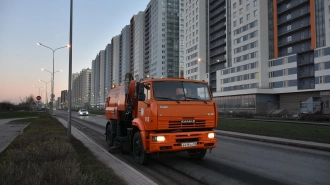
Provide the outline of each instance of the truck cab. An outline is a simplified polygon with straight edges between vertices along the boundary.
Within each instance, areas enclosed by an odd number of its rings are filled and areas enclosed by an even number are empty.
[[[125,130],[121,133],[116,133],[115,137],[112,136],[108,139],[119,140],[122,142],[121,146],[132,152],[136,161],[141,164],[146,164],[149,154],[157,153],[187,151],[190,157],[196,159],[204,158],[207,149],[211,149],[215,147],[217,142],[214,129],[217,125],[218,117],[217,105],[214,101],[207,82],[196,80],[189,80],[181,78],[171,79],[151,79],[138,82],[133,81],[126,88],[127,94],[124,99],[120,97],[117,93],[117,99],[125,100],[126,104],[120,106],[125,106],[124,115],[121,115],[119,110],[112,112],[118,114],[114,116],[107,114],[108,122],[107,127],[113,130],[106,133],[115,132],[119,130]],[[109,109],[115,109],[116,107],[111,107],[112,103],[107,103]],[[116,96],[111,97],[109,92],[110,99],[116,98]],[[118,107],[118,101],[114,100],[113,102],[117,102]],[[119,139],[118,135],[123,137]],[[125,127],[119,129],[117,127]]]

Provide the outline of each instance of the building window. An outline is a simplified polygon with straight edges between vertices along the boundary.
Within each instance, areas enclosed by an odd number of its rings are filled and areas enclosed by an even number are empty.
[[[302,44],[301,47],[301,51],[304,51],[304,44]]]
[[[301,9],[300,11],[300,15],[302,15],[304,13],[304,9]]]
[[[288,13],[287,16],[287,20],[290,19],[291,19],[291,13]]]
[[[324,80],[325,82],[324,77],[325,76],[321,76],[320,75],[319,80],[320,85],[321,83],[325,83]]]
[[[243,18],[240,18],[240,24],[244,23],[243,22]]]
[[[239,5],[243,4],[242,3],[242,0],[239,0]]]
[[[254,0],[253,5],[254,3],[254,7],[257,6],[257,0]]]
[[[304,25],[304,21],[301,21],[301,27],[305,26]]]
[[[239,11],[239,15],[241,15],[243,10],[243,9],[242,7]]]
[[[233,9],[237,8],[236,7],[236,3],[233,4]]]
[[[257,16],[258,16],[258,11],[256,9],[254,12],[254,17]]]
[[[247,14],[246,17],[247,20],[250,20],[250,14]]]
[[[234,27],[236,27],[237,23],[236,21],[232,22],[234,23]]]
[[[292,51],[292,47],[288,47],[287,49],[287,53],[291,53]]]
[[[287,26],[287,31],[291,30],[291,24],[290,24],[288,25]]]
[[[250,4],[247,4],[246,6],[246,10],[250,10]]]
[[[234,19],[236,16],[236,12],[234,12],[233,15]]]
[[[287,42],[290,42],[292,40],[292,36],[291,35],[287,37]]]
[[[302,32],[301,35],[301,39],[305,38],[304,37],[304,32]]]
[[[291,7],[291,5],[289,1],[288,3],[287,1],[286,6],[287,9]]]

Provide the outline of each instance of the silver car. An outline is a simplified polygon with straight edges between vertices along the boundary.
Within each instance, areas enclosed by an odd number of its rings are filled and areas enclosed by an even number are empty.
[[[78,115],[81,116],[86,115],[87,117],[89,113],[88,112],[86,109],[81,109],[78,111]]]

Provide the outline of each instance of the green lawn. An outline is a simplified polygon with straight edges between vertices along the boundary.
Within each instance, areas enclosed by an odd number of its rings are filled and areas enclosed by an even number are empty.
[[[72,137],[70,142],[67,137],[67,130],[57,119],[53,118],[47,113],[41,113],[38,117],[33,120],[29,119],[24,119],[24,121],[33,121],[24,130],[24,132],[15,139],[4,151],[0,153],[0,180],[1,184],[76,184],[90,184],[95,185],[110,184],[121,185],[126,184],[121,178],[114,173],[114,171],[101,162],[97,160],[95,156],[78,140]],[[22,119],[18,119],[17,121],[22,121]]]
[[[284,138],[301,140],[318,142],[325,143],[330,143],[330,126],[300,124],[273,122],[251,121],[241,120],[219,119],[218,125],[217,129],[226,131],[230,131],[251,134],[277,137]]]

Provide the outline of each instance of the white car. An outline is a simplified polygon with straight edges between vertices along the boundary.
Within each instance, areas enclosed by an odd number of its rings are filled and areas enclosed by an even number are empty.
[[[80,109],[78,112],[79,117],[80,116],[84,115],[88,116],[89,113],[88,112],[86,109]]]

